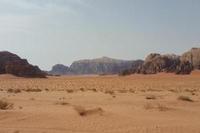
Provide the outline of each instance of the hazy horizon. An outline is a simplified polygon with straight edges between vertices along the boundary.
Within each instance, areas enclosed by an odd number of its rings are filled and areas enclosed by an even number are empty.
[[[166,53],[171,53],[180,54],[194,47],[200,47],[200,29],[199,25],[200,21],[200,0],[194,0],[190,1],[186,0],[151,0],[153,1],[145,0],[19,0],[15,1],[11,0],[0,0],[0,51],[9,51],[19,55],[20,57],[25,58],[32,64],[37,65],[44,70],[49,70],[54,64],[62,64],[69,65],[76,60],[98,58],[104,56],[113,58],[130,60],[133,59],[144,59],[149,53],[156,52],[165,54]]]

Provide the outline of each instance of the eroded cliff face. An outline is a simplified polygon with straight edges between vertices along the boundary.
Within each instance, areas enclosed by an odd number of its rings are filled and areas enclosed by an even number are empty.
[[[139,73],[150,74],[154,74],[160,72],[174,72],[176,71],[176,67],[180,64],[180,61],[179,56],[175,55],[162,55],[154,53],[149,55],[148,55],[144,62],[139,71],[141,72]]]
[[[186,62],[187,62],[187,61],[191,63],[195,70],[196,69],[200,69],[200,48],[192,48],[192,49],[187,52],[186,52],[182,55],[180,59],[182,60],[180,61]]]
[[[72,74],[76,75],[93,74],[117,74],[124,70],[134,68],[136,68],[144,62],[140,60],[133,61],[129,61],[114,59],[106,57],[101,57],[103,58],[81,60],[73,62],[71,66],[69,67],[59,64],[54,66],[50,72],[47,72],[50,74],[57,75],[68,75]]]
[[[106,57],[103,57],[101,58],[89,60],[82,60],[74,62],[70,67],[70,69],[74,71],[74,73],[79,74],[117,74],[122,71],[127,69],[131,69],[133,67],[137,67],[143,63],[143,61],[139,60],[135,61],[131,61],[119,60]]]
[[[189,61],[185,60],[181,60],[181,56],[175,55],[174,54],[162,55],[155,53],[148,55],[143,64],[141,67],[139,67],[137,72],[139,73],[146,74],[155,74],[161,72],[173,73],[180,74],[190,74],[193,69],[193,67],[191,63]]]
[[[25,77],[32,77],[45,78],[46,76],[46,74],[39,69],[39,67],[29,64],[27,60],[26,59],[22,59],[18,56],[15,54],[5,51],[1,52],[0,53],[0,74],[12,74],[16,76]]]

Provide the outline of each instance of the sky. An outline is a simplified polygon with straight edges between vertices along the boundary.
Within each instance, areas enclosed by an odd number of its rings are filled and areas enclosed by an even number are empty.
[[[28,59],[29,63],[37,65],[44,70],[50,70],[52,66],[59,63],[67,65],[70,65],[73,61],[81,59],[88,59],[106,56],[114,58],[131,60],[138,59],[144,59],[148,54],[153,52],[162,53],[173,53],[180,54],[188,50],[193,47],[200,47],[200,0],[0,0],[0,51],[9,51],[19,55],[20,57]]]

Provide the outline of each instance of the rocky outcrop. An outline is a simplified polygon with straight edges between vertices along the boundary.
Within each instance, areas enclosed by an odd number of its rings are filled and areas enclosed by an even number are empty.
[[[187,61],[192,64],[192,65],[194,68],[195,69],[200,69],[200,48],[192,48],[192,49],[187,52],[186,52],[182,55],[180,59],[181,59],[182,62],[187,62]]]
[[[73,74],[73,72],[70,68],[66,66],[61,64],[58,64],[53,66],[51,71],[48,72],[48,74],[55,75],[68,75]]]
[[[177,68],[177,67],[180,63],[180,59],[179,56],[175,55],[162,55],[154,53],[147,56],[147,57],[144,62],[142,66],[140,67],[138,71],[139,73],[148,74],[155,74],[161,72],[175,72]]]
[[[37,66],[34,66],[28,63],[29,62],[25,59],[21,59],[20,57],[15,54],[5,51],[1,52],[0,53],[0,74],[12,74],[16,76],[25,77],[34,77],[45,78],[46,76],[46,74],[40,70]]]
[[[176,68],[176,69],[175,73],[178,74],[190,74],[192,72],[193,68],[192,64],[190,62],[186,61],[180,61],[180,63]]]
[[[174,55],[175,54],[162,55],[157,53],[153,53],[147,56],[143,64],[141,65],[137,68],[128,69],[119,74],[121,75],[129,75],[134,73],[145,74],[155,74],[161,72],[171,73],[182,74],[190,74],[193,69],[199,69],[200,67],[200,49],[196,48],[194,48],[189,51],[189,52],[184,53],[182,56]]]

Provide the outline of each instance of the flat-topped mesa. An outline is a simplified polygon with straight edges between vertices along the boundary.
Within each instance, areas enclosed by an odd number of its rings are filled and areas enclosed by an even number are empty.
[[[22,77],[26,77],[41,78],[45,78],[46,76],[46,74],[42,71],[39,68],[39,67],[29,64],[27,60],[25,59],[21,59],[18,55],[11,53],[7,51],[3,51],[1,52],[0,53],[0,74],[12,74],[16,76]]]
[[[49,74],[54,75],[80,75],[97,74],[101,75],[112,74],[117,74],[124,70],[134,68],[136,68],[144,62],[141,60],[135,60],[137,61],[131,60],[123,60],[115,59],[107,57],[100,57],[102,58],[91,59],[87,59],[75,61],[72,63],[70,67],[65,66],[60,64],[53,66],[52,70],[48,72]]]
[[[143,63],[143,61],[139,60],[133,61],[133,60],[131,61],[115,59],[110,58],[106,57],[102,57],[102,58],[93,59],[81,60],[73,62],[70,68],[76,74],[110,74],[117,74],[124,70],[129,69],[131,69],[133,67],[137,67]]]

